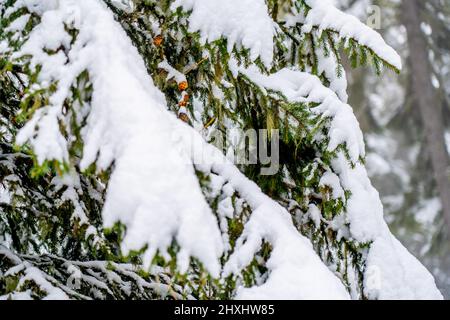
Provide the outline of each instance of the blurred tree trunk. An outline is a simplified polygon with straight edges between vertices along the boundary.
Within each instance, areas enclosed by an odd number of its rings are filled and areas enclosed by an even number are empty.
[[[450,234],[450,186],[448,172],[450,162],[445,142],[442,106],[436,94],[436,91],[431,82],[432,70],[428,54],[428,44],[421,28],[421,6],[425,3],[420,0],[402,0],[402,19],[407,31],[410,56],[410,76],[412,79],[412,87],[419,110],[422,121],[424,126],[427,144],[432,166],[433,176],[436,182],[443,209],[444,218],[447,226],[448,234]]]

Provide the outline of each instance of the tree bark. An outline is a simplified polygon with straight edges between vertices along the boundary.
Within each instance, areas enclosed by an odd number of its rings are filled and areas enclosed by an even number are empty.
[[[448,233],[450,235],[450,184],[448,172],[450,162],[445,142],[442,106],[437,96],[437,93],[431,82],[432,70],[431,63],[428,55],[429,47],[424,34],[421,29],[421,21],[420,16],[422,0],[402,0],[402,19],[407,31],[410,56],[410,77],[412,77],[412,86],[419,110],[421,118],[425,131],[427,147],[430,157],[433,176],[435,180],[441,201],[443,213]]]

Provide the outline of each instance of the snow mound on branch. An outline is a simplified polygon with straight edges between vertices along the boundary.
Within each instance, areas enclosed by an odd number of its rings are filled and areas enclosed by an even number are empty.
[[[443,296],[436,287],[435,282],[433,277],[423,265],[412,255],[408,251],[394,236],[385,234],[387,236],[377,238],[371,247],[367,260],[367,270],[365,276],[367,280],[365,284],[365,293],[370,298],[384,300],[402,299],[413,300],[442,300]]]
[[[259,250],[263,239],[270,243],[273,248],[270,258],[267,263],[267,267],[271,270],[269,278],[264,284],[250,288],[238,287],[237,299],[249,300],[256,299],[290,299],[301,300],[312,299],[316,300],[323,299],[339,300],[344,299],[349,299],[348,293],[342,284],[326,267],[315,253],[309,240],[300,235],[292,223],[291,218],[286,210],[269,198],[262,197],[258,200],[254,195],[260,195],[261,190],[255,190],[248,195],[250,199],[254,196],[254,210],[244,230],[243,234],[238,241],[237,248],[230,258],[225,267],[225,272],[237,271],[250,264],[252,258]],[[244,180],[244,184],[235,186],[239,190],[250,191],[252,186],[247,186],[248,182]]]
[[[366,280],[364,286],[365,294],[372,299],[443,299],[442,295],[437,288],[433,277],[428,271],[391,233],[383,217],[383,207],[378,193],[369,180],[366,169],[359,162],[353,169],[341,152],[332,164],[333,169],[340,177],[343,188],[347,190],[351,190],[352,194],[347,204],[347,219],[349,223],[351,236],[360,243],[373,242],[368,252],[365,275]]]
[[[350,106],[342,102],[333,91],[323,85],[316,76],[294,70],[284,69],[268,76],[261,74],[256,68],[252,67],[246,69],[232,64],[233,72],[241,72],[264,89],[269,89],[279,91],[291,102],[314,102],[320,104],[312,111],[332,118],[329,131],[330,142],[328,147],[329,151],[334,151],[342,143],[347,143],[350,159],[355,164],[354,168],[340,150],[337,156],[332,162],[332,169],[339,177],[339,181],[333,180],[333,191],[337,197],[342,195],[341,187],[352,192],[346,208],[346,221],[349,225],[351,237],[360,243],[373,243],[369,250],[366,268],[366,275],[365,292],[368,297],[375,299],[442,299],[442,295],[437,288],[433,278],[426,268],[400,244],[391,233],[383,217],[383,207],[378,193],[371,183],[365,167],[359,163],[359,156],[363,157],[365,153],[365,147],[361,130]]]
[[[41,291],[46,293],[42,300],[64,300],[68,299],[67,294],[60,288],[54,286],[53,284],[58,282],[57,280],[43,272],[28,262],[22,260],[5,247],[0,245],[0,255],[3,259],[7,259],[14,262],[15,266],[8,270],[4,275],[7,276],[13,276],[23,271],[24,276],[22,276],[17,284],[17,288],[26,287],[28,282],[34,283]],[[0,300],[16,299],[19,300],[31,300],[30,289],[25,292],[2,296],[0,296]]]
[[[272,62],[273,53],[274,21],[269,17],[267,5],[264,0],[176,0],[172,5],[173,10],[181,6],[187,11],[192,11],[189,18],[189,30],[192,32],[200,31],[202,42],[212,42],[219,39],[223,36],[227,39],[228,46],[228,50],[231,51],[234,45],[241,45],[246,48],[250,49],[250,54],[252,61],[260,57],[264,64],[269,67]]]
[[[197,257],[215,277],[219,276],[220,269],[218,260],[223,250],[217,223],[201,192],[194,170],[193,164],[198,157],[192,150],[205,150],[207,157],[203,165],[208,163],[244,196],[255,211],[242,237],[257,240],[240,243],[228,265],[231,271],[245,267],[245,261],[251,261],[254,252],[246,250],[249,242],[255,246],[264,238],[273,245],[273,253],[268,265],[272,275],[263,286],[240,290],[239,297],[258,298],[320,298],[347,299],[348,294],[340,281],[323,264],[306,238],[300,235],[294,226],[287,211],[262,193],[260,189],[246,178],[216,149],[208,145],[198,133],[177,119],[166,110],[163,96],[154,86],[141,57],[107,8],[98,0],[62,0],[58,8],[43,12],[41,25],[35,30],[19,55],[31,54],[33,65],[42,65],[41,82],[59,80],[58,90],[52,97],[50,105],[42,109],[20,134],[20,142],[54,136],[56,129],[41,120],[44,116],[56,123],[61,116],[62,103],[69,93],[70,85],[83,70],[89,71],[93,87],[93,94],[90,112],[83,134],[85,145],[81,166],[85,168],[95,162],[100,169],[106,169],[115,161],[113,173],[109,182],[105,206],[103,211],[104,225],[110,227],[119,220],[128,227],[122,246],[124,250],[137,250],[148,244],[144,259],[149,263],[158,248],[164,253],[174,236],[181,248],[178,258],[180,271],[186,270],[190,256]],[[74,25],[80,32],[67,58],[50,59],[43,50],[48,47],[48,36],[51,35],[51,46],[55,48],[70,43],[63,24]],[[62,155],[67,153],[66,146],[56,139],[35,150],[42,159],[66,160]]]
[[[239,67],[234,61],[230,61],[230,67],[235,73],[240,72],[248,77],[256,84],[263,88],[281,92],[290,102],[319,103],[318,107],[312,109],[312,112],[320,114],[324,117],[330,117],[331,121],[329,129],[329,135],[330,141],[328,147],[328,151],[333,151],[337,149],[339,145],[346,143],[351,160],[355,163],[365,155],[365,147],[362,133],[357,120],[351,107],[347,104],[343,103],[333,91],[322,84],[319,78],[308,73],[287,69],[283,69],[275,73],[268,75],[263,75],[256,67],[252,66],[248,68]]]
[[[327,0],[305,0],[305,3],[311,8],[305,18],[300,12],[293,15],[289,15],[286,19],[288,25],[299,23],[303,23],[302,32],[310,32],[313,27],[317,27],[320,32],[327,29],[332,30],[338,33],[340,38],[347,39],[354,39],[360,44],[365,46],[371,49],[381,58],[399,70],[402,70],[402,62],[400,57],[394,49],[386,44],[384,40],[379,33],[370,28],[353,16],[345,13],[341,11],[332,5],[331,1]]]
[[[263,240],[267,241],[272,247],[271,255],[266,266],[270,270],[269,277],[264,284],[249,288],[239,287],[236,299],[333,299],[349,299],[349,295],[342,283],[323,263],[317,255],[308,239],[301,235],[295,227],[287,210],[263,193],[258,186],[247,178],[216,148],[206,143],[199,133],[184,125],[177,123],[180,137],[184,137],[183,146],[199,169],[207,174],[212,172],[218,175],[251,206],[252,212],[249,220],[245,225],[243,233],[237,241],[236,247],[223,269],[223,276],[226,277],[231,274],[238,274],[251,263],[255,255],[261,248]]]
[[[318,60],[318,74],[322,74],[328,79],[329,83],[329,88],[335,92],[342,102],[347,103],[348,99],[347,88],[347,77],[344,68],[341,69],[339,73],[336,67],[338,62],[335,56],[331,54],[327,56],[322,48],[317,48],[316,52]]]
[[[248,265],[264,239],[272,245],[272,254],[267,264],[269,277],[264,284],[250,288],[239,288],[237,298],[282,298],[311,299],[320,298],[345,299],[349,297],[342,284],[320,260],[308,240],[299,234],[286,210],[266,196],[216,149],[206,143],[200,135],[167,111],[163,94],[156,89],[139,54],[104,3],[99,0],[62,0],[58,2],[39,3],[39,11],[42,15],[41,23],[32,33],[18,56],[31,54],[32,66],[42,66],[39,80],[42,85],[58,81],[58,90],[51,96],[49,105],[40,109],[18,135],[18,143],[31,142],[40,162],[46,159],[68,160],[67,141],[59,131],[59,123],[64,121],[63,104],[79,74],[88,70],[93,87],[91,106],[77,106],[91,109],[83,131],[84,151],[81,166],[85,168],[95,163],[98,169],[107,169],[114,163],[103,213],[104,225],[110,227],[119,220],[128,227],[122,247],[125,251],[138,250],[147,245],[145,261],[148,265],[157,250],[164,254],[175,237],[181,248],[177,258],[180,271],[186,270],[191,256],[199,259],[213,276],[238,272]],[[382,207],[377,193],[372,187],[363,166],[352,169],[345,158],[338,158],[333,166],[334,172],[339,175],[343,188],[354,192],[347,214],[353,237],[359,241],[374,240],[368,258],[366,291],[373,298],[440,298],[440,294],[427,270],[404,249],[392,236],[382,218]],[[290,100],[318,102],[317,112],[332,117],[330,132],[330,148],[334,150],[340,143],[347,142],[353,161],[365,153],[361,133],[350,107],[340,101],[333,91],[322,86],[318,79],[310,75],[285,69],[270,76],[255,76],[255,82],[272,89],[282,91]],[[222,271],[218,260],[223,252],[223,245],[217,221],[202,194],[193,165],[199,163],[197,150],[207,157],[198,166],[224,177],[251,207],[253,212],[235,249]],[[77,40],[72,44],[66,25],[79,30]],[[49,55],[48,50],[56,50],[62,46],[70,50]],[[37,1],[31,0],[24,2],[32,12]],[[251,2],[241,1],[238,7]]]

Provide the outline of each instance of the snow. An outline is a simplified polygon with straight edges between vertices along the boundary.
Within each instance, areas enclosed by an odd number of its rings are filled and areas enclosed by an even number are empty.
[[[396,242],[389,230],[383,218],[383,207],[378,193],[373,187],[368,177],[367,171],[359,161],[359,157],[365,157],[365,148],[361,130],[350,106],[342,102],[333,91],[323,86],[318,78],[309,74],[289,69],[283,69],[269,76],[263,75],[255,68],[244,68],[231,63],[231,67],[235,74],[242,72],[263,89],[270,89],[279,91],[291,101],[312,102],[322,103],[312,111],[332,117],[329,134],[330,140],[328,150],[333,151],[342,143],[346,143],[354,169],[343,152],[339,151],[336,159],[332,160],[332,169],[335,175],[327,174],[323,178],[322,184],[333,186],[333,197],[342,197],[343,190],[348,190],[352,193],[347,203],[345,218],[350,228],[350,237],[361,243],[369,243],[373,241],[375,250],[370,249],[366,272],[369,280],[372,270],[379,270],[379,280],[383,285],[375,290],[369,289],[371,297],[381,299],[407,299],[413,296],[422,299],[427,297],[434,298],[442,297],[430,274],[409,252]],[[332,223],[337,231],[345,235],[345,230],[341,230],[343,225],[342,216],[338,216]],[[401,283],[402,288],[395,291],[395,287],[391,287],[388,283]],[[376,247],[382,245],[386,256],[380,256]],[[312,211],[314,221],[318,221],[318,215]],[[387,263],[381,263],[381,259],[386,259]],[[426,286],[426,290],[420,291],[422,286]]]
[[[178,71],[169,64],[167,60],[164,60],[158,64],[158,68],[165,70],[168,74],[166,79],[169,80],[174,79],[177,83],[186,82],[187,82],[186,76],[182,73]]]
[[[349,295],[340,281],[321,261],[313,249],[311,243],[299,233],[293,224],[290,214],[281,206],[263,193],[257,185],[245,177],[230,161],[225,158],[219,150],[212,146],[207,144],[199,134],[184,125],[179,135],[191,139],[184,144],[187,152],[192,152],[193,162],[201,164],[200,168],[206,173],[213,171],[228,182],[227,188],[233,188],[250,205],[252,212],[249,220],[245,225],[244,232],[237,242],[237,246],[223,269],[223,276],[238,273],[250,263],[264,240],[271,244],[273,250],[267,264],[270,271],[269,277],[264,284],[249,288],[239,287],[236,299],[349,299]]]
[[[386,238],[378,238],[372,245],[367,258],[368,270],[375,270],[378,274],[379,280],[376,286],[365,288],[369,298],[384,300],[400,299],[409,300],[440,300],[444,298],[436,287],[434,279],[425,267],[412,255],[407,250],[398,240],[391,236],[386,235]]]
[[[432,74],[431,77],[431,81],[434,88],[439,89],[440,87],[440,83],[438,79],[435,74]]]
[[[0,54],[2,54],[6,52],[7,52],[8,48],[8,43],[5,41],[0,41]]]
[[[26,14],[21,16],[16,19],[6,28],[5,29],[6,32],[9,32],[22,31],[25,27],[29,20],[30,16],[30,14]]]
[[[238,287],[237,299],[348,299],[349,295],[340,280],[327,268],[314,251],[310,242],[298,232],[285,208],[262,193],[259,187],[244,176],[219,150],[207,144],[198,132],[183,123],[167,110],[164,96],[154,85],[139,54],[104,3],[99,0],[68,0],[38,4],[34,1],[24,1],[31,12],[38,10],[43,14],[40,25],[33,31],[18,56],[32,54],[32,66],[42,65],[39,82],[48,84],[58,79],[58,90],[51,96],[49,105],[39,109],[18,135],[17,143],[30,142],[40,163],[47,159],[68,160],[67,142],[59,131],[59,123],[67,121],[62,113],[62,105],[78,75],[87,69],[93,86],[93,96],[89,106],[77,106],[91,110],[82,134],[85,143],[81,163],[82,170],[95,163],[98,171],[106,170],[114,163],[103,212],[104,227],[110,228],[118,221],[127,227],[122,247],[124,253],[146,247],[143,263],[148,267],[157,252],[168,258],[167,250],[174,238],[180,247],[177,259],[179,271],[186,272],[190,257],[197,257],[214,277],[237,273],[248,265],[265,240],[271,244],[272,252],[267,264],[269,275],[265,282],[250,288]],[[383,210],[378,194],[369,181],[366,170],[357,160],[365,155],[362,133],[351,108],[330,89],[323,86],[317,77],[286,68],[270,75],[262,75],[255,67],[243,68],[230,62],[234,72],[241,72],[263,88],[280,91],[292,102],[314,102],[320,105],[311,111],[325,118],[330,118],[328,151],[337,151],[338,146],[346,143],[350,159],[340,152],[322,181],[323,185],[332,185],[334,197],[342,197],[344,189],[352,192],[345,214],[352,238],[360,242],[374,242],[368,253],[366,294],[377,299],[441,298],[433,279],[426,269],[394,239],[383,219]],[[213,41],[223,36],[229,38],[229,44],[240,44],[250,48],[254,59],[258,56],[268,65],[271,61],[273,29],[264,1],[248,0],[233,1],[179,0],[173,4],[192,11],[190,17],[190,31],[200,31],[204,40]],[[219,260],[225,249],[219,224],[204,197],[194,170],[194,167],[208,174],[214,173],[226,182],[228,198],[235,190],[251,207],[252,213],[232,254],[222,270]],[[394,54],[376,36],[328,5],[326,1],[305,0],[313,8],[306,19],[307,24],[340,30],[343,36],[350,36],[371,47],[394,66],[401,67]],[[50,298],[63,297],[64,292],[53,289],[37,269],[28,268],[27,275],[48,290]],[[231,215],[230,199],[225,197],[219,205],[222,218]],[[70,46],[71,38],[65,30],[65,23],[80,30],[76,41]],[[49,56],[44,49],[58,49],[61,45],[69,49],[66,56],[61,52]],[[317,222],[320,216],[310,207],[310,213]],[[335,225],[342,225],[342,221],[335,221]]]
[[[246,224],[243,236],[239,240],[238,248],[233,254],[225,267],[225,272],[232,267],[243,267],[250,263],[249,259],[258,250],[262,239],[266,239],[272,244],[273,250],[266,266],[271,270],[269,277],[265,283],[259,286],[248,288],[238,287],[237,299],[249,300],[258,299],[291,299],[295,300],[316,299],[349,299],[348,293],[337,277],[332,274],[315,253],[310,243],[306,238],[299,236],[298,232],[292,224],[286,211],[275,204],[270,200],[263,201],[257,209],[253,211],[250,221]]]
[[[69,297],[59,288],[53,286],[45,277],[40,270],[35,267],[30,267],[26,269],[24,277],[21,277],[18,285],[19,287],[26,283],[26,281],[32,281],[36,283],[40,287],[47,292],[47,296],[43,300],[65,300]]]
[[[45,274],[40,270],[26,261],[21,261],[21,259],[6,248],[0,245],[0,254],[17,265],[8,270],[5,274],[5,276],[12,276],[22,272],[25,276],[20,277],[17,286],[19,288],[27,284],[29,281],[34,283],[46,294],[43,299],[46,300],[63,300],[68,299],[67,294],[61,289],[52,284],[58,282],[53,278]],[[0,296],[0,300],[4,298],[7,299],[31,299],[29,291],[20,294],[16,294],[13,296],[5,295],[7,296]]]
[[[320,223],[322,219],[322,215],[320,210],[316,205],[312,204],[309,205],[308,213],[311,219],[314,223],[317,229],[318,228],[320,227]]]
[[[79,196],[81,195],[76,191],[80,189],[80,179],[78,175],[74,169],[70,172],[66,173],[62,176],[58,176],[53,179],[52,183],[55,188],[55,192],[57,192],[64,187],[66,187],[66,189],[61,196],[61,204],[65,201],[70,201],[74,207],[74,211],[71,219],[78,219],[81,225],[88,224],[89,220],[85,211],[86,210],[80,201]]]
[[[127,13],[132,13],[134,10],[134,5],[135,7],[133,0],[111,0],[111,2],[115,7],[124,11]]]
[[[323,73],[330,83],[329,88],[335,92],[342,102],[347,103],[348,99],[347,88],[347,82],[346,73],[343,67],[340,74],[337,73],[337,61],[335,56],[331,54],[327,57],[321,48],[316,50],[318,62],[318,75]]]
[[[0,300],[28,300],[33,299],[32,295],[43,294],[42,298],[60,300],[74,298],[90,300],[92,297],[76,292],[83,287],[90,286],[90,295],[99,298],[105,298],[105,293],[115,296],[118,290],[129,296],[137,291],[148,296],[154,292],[162,297],[170,296],[177,300],[186,299],[193,299],[192,295],[182,296],[179,292],[183,290],[176,284],[167,285],[168,278],[163,269],[155,267],[151,274],[159,277],[158,283],[141,277],[137,272],[136,265],[115,263],[110,261],[72,261],[51,255],[41,256],[17,255],[8,249],[0,245],[0,255],[8,260],[13,266],[4,273],[5,276],[18,276],[22,277],[14,291],[0,297]],[[42,263],[47,267],[50,261],[62,263],[57,269],[47,274],[46,268],[40,269]],[[28,288],[31,282],[34,290],[25,290],[21,292],[23,284]],[[56,272],[58,280],[51,276]],[[60,281],[66,277],[65,283]],[[130,291],[134,284],[134,292]]]
[[[386,175],[390,173],[391,171],[391,167],[388,161],[384,158],[378,154],[374,153],[370,153],[367,157],[366,161],[370,176],[379,175]]]
[[[259,57],[266,66],[270,66],[273,58],[273,38],[275,34],[274,23],[269,15],[267,6],[264,0],[176,0],[171,7],[173,11],[180,6],[186,11],[192,11],[189,18],[189,30],[192,32],[200,32],[202,42],[213,42],[223,37],[227,39],[228,50],[231,51],[234,46],[240,47],[241,46],[250,49],[250,59],[255,60]]]
[[[432,225],[435,221],[436,217],[438,216],[440,211],[442,210],[442,206],[441,202],[439,198],[435,197],[435,198],[428,199],[424,201],[416,208],[415,217],[416,221],[421,224],[425,224]]]
[[[0,296],[0,300],[21,300],[25,301],[28,300],[32,300],[31,294],[31,290],[25,290],[27,291],[15,293],[2,296]]]
[[[41,81],[59,80],[58,90],[50,99],[51,105],[41,109],[18,135],[17,142],[22,143],[29,140],[33,146],[39,160],[50,159],[66,160],[68,154],[64,139],[59,132],[58,121],[63,118],[61,106],[78,74],[85,70],[89,71],[93,87],[93,93],[87,125],[83,128],[84,149],[81,164],[83,170],[95,162],[98,170],[106,170],[114,160],[115,166],[109,184],[103,211],[104,226],[108,228],[120,220],[127,228],[127,233],[122,245],[124,253],[148,246],[144,256],[145,264],[149,265],[157,251],[167,257],[167,250],[174,236],[181,248],[177,261],[182,272],[186,270],[190,255],[199,258],[212,275],[219,276],[219,259],[223,249],[217,222],[203,196],[192,166],[174,147],[171,123],[177,119],[166,111],[164,97],[154,86],[146,71],[144,63],[123,29],[114,20],[113,16],[101,1],[81,0],[68,0],[60,2],[58,9],[46,11],[43,15],[41,24],[33,31],[20,54],[33,54],[32,65],[42,64]],[[68,55],[69,59],[63,58],[56,60],[52,59],[42,50],[70,44],[70,38],[64,28],[64,23],[76,26],[80,32]]]
[[[342,187],[346,190],[351,190],[352,194],[347,204],[347,214],[350,224],[350,230],[353,238],[362,243],[367,243],[374,239],[380,234],[380,230],[386,228],[383,218],[383,208],[377,191],[372,187],[365,168],[359,162],[353,170],[344,155],[340,152],[337,158],[332,161],[332,167],[335,173],[339,175]]]
[[[362,243],[373,242],[368,253],[366,267],[366,279],[372,279],[374,270],[376,270],[378,281],[374,281],[378,286],[365,286],[366,293],[370,299],[442,299],[442,295],[437,288],[433,278],[426,268],[395,239],[383,218],[383,207],[378,193],[371,184],[365,168],[359,163],[353,169],[347,162],[344,155],[340,154],[333,164],[334,171],[339,174],[343,188],[352,191],[352,195],[348,201],[346,214],[350,227],[351,237]]]
[[[344,191],[341,186],[339,177],[331,171],[326,171],[323,175],[320,180],[319,185],[320,187],[324,187],[329,186],[332,190],[332,195],[333,199],[345,199],[345,195]]]
[[[432,29],[432,27],[428,24],[424,22],[422,22],[420,26],[423,33],[427,36],[431,36],[433,32]]]
[[[7,189],[1,184],[0,185],[0,204],[9,204],[11,200],[11,196]]]
[[[355,17],[345,13],[334,7],[331,1],[327,0],[305,0],[305,3],[311,8],[305,18],[304,13],[296,12],[290,15],[286,19],[287,25],[294,25],[297,23],[303,23],[302,32],[310,32],[313,27],[317,27],[320,32],[327,29],[336,31],[341,39],[354,39],[360,44],[372,49],[376,54],[399,70],[402,70],[402,62],[400,57],[395,50],[386,44],[380,34],[364,24]]]
[[[90,73],[94,88],[90,114],[83,135],[85,146],[81,165],[85,168],[95,161],[99,169],[105,169],[115,160],[115,167],[109,183],[103,214],[105,228],[120,220],[128,227],[123,244],[124,251],[141,249],[147,243],[148,248],[144,256],[148,265],[157,249],[164,255],[174,236],[181,248],[177,261],[181,272],[186,270],[190,255],[197,257],[216,278],[219,274],[218,259],[222,253],[223,247],[217,223],[201,193],[192,165],[200,154],[190,153],[194,150],[205,150],[215,171],[224,178],[247,200],[254,210],[243,237],[251,236],[258,244],[263,238],[273,244],[273,252],[268,265],[271,270],[271,276],[263,286],[240,290],[239,297],[268,297],[270,292],[276,298],[348,298],[348,294],[341,283],[322,263],[307,239],[301,236],[295,228],[286,210],[262,193],[258,187],[246,178],[216,149],[208,145],[199,134],[179,121],[165,109],[165,101],[147,74],[142,60],[126,37],[124,32],[101,3],[87,0],[75,1],[66,0],[56,11],[45,12],[41,28],[32,33],[21,54],[33,54],[33,64],[43,63],[44,80],[49,81],[53,78],[62,78],[56,96],[62,98],[69,88],[63,84],[70,84],[81,70],[87,69]],[[45,57],[42,52],[44,37],[40,30],[49,30],[48,22],[53,28],[53,43],[64,42],[67,36],[60,28],[63,21],[76,23],[80,32],[67,60],[62,64],[46,64]],[[249,260],[247,245],[243,245],[235,251],[225,270],[236,270],[244,265],[238,261]],[[36,151],[45,158],[52,150],[42,149],[42,144]],[[48,128],[41,121],[35,140]],[[228,204],[223,203],[223,215],[229,215]],[[287,283],[291,285],[289,290],[284,289]],[[21,132],[35,132],[28,128]],[[58,17],[48,18],[56,13]],[[73,22],[74,12],[77,19]],[[286,256],[293,258],[286,261]],[[148,139],[155,136],[159,139]]]

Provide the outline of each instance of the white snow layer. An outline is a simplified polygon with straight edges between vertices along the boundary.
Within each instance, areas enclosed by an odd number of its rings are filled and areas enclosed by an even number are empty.
[[[17,285],[18,289],[23,286],[28,282],[34,282],[42,291],[46,292],[46,296],[42,299],[47,300],[61,300],[68,299],[67,294],[59,288],[55,287],[52,283],[56,283],[57,281],[29,263],[27,262],[22,262],[20,259],[7,249],[0,245],[0,254],[4,255],[12,261],[16,262],[18,264],[6,272],[4,276],[11,276],[23,271],[24,276],[20,277],[20,281]],[[9,296],[11,295],[0,296],[0,300],[12,299],[23,300],[32,300],[28,290],[25,292]]]
[[[225,179],[240,196],[247,201],[252,209],[252,213],[242,235],[238,240],[235,250],[225,265],[223,271],[224,276],[239,272],[250,264],[254,256],[260,249],[263,240],[269,242],[273,249],[267,266],[270,271],[269,277],[264,284],[250,288],[239,287],[236,299],[348,299],[349,295],[338,278],[331,273],[314,251],[310,242],[297,231],[287,210],[264,194],[256,184],[248,179],[216,148],[205,143],[204,139],[198,133],[187,126],[175,124],[180,129],[179,134],[186,138],[183,145],[186,153],[191,153],[193,161],[203,172],[214,172]]]
[[[328,147],[328,151],[335,151],[339,145],[346,143],[351,160],[356,163],[360,157],[364,157],[365,153],[365,147],[362,133],[352,108],[347,104],[343,103],[332,90],[322,85],[320,79],[308,73],[291,70],[286,68],[279,71],[268,76],[261,74],[255,65],[248,68],[239,67],[233,59],[230,63],[230,67],[235,73],[240,72],[247,76],[255,83],[265,89],[271,89],[283,93],[286,98],[292,102],[319,103],[318,107],[312,109],[313,112],[321,115],[325,118],[330,116],[331,120],[329,134],[330,139]]]
[[[224,36],[227,40],[228,50],[231,51],[234,45],[241,46],[250,49],[250,56],[253,61],[260,56],[263,63],[268,66],[272,63],[273,55],[273,39],[275,32],[274,23],[269,15],[267,6],[264,0],[176,0],[172,5],[173,9],[182,6],[185,11],[192,11],[189,18],[189,30],[192,32],[200,31],[202,42],[212,42]]]
[[[273,58],[273,39],[276,29],[274,21],[270,18],[265,0],[176,0],[172,5],[172,10],[181,7],[187,11],[192,11],[189,18],[189,30],[193,32],[199,31],[203,42],[212,42],[223,37],[227,38],[229,51],[236,45],[241,45],[249,49],[253,60],[259,56],[266,66],[270,66]],[[328,0],[305,0],[306,3],[311,9],[305,18],[302,13],[297,12],[293,15],[289,15],[286,19],[289,26],[298,22],[303,23],[302,31],[310,32],[313,27],[318,27],[319,31],[330,29],[338,32],[341,38],[347,39],[351,38],[373,50],[380,57],[398,69],[402,68],[401,58],[394,49],[387,45],[379,33],[362,23],[355,17],[339,10]],[[346,93],[341,90],[343,84],[339,82],[331,86],[338,85],[337,91],[339,96],[346,100]]]
[[[115,161],[115,167],[110,181],[103,213],[105,227],[110,227],[119,220],[128,227],[123,246],[124,251],[136,250],[148,245],[145,256],[148,265],[157,249],[164,253],[174,237],[181,247],[178,260],[181,271],[186,270],[190,256],[198,258],[214,276],[236,272],[248,265],[263,239],[271,243],[273,251],[268,263],[269,277],[264,284],[250,288],[239,288],[237,298],[344,299],[350,298],[343,285],[319,259],[308,240],[299,234],[286,210],[261,192],[257,185],[247,179],[215,148],[207,144],[199,134],[167,111],[164,95],[155,88],[142,59],[124,31],[101,0],[67,0],[40,2],[30,0],[23,3],[43,14],[41,23],[32,33],[20,54],[31,54],[33,65],[42,65],[41,84],[58,80],[58,90],[51,98],[50,105],[39,110],[18,136],[18,143],[31,142],[39,160],[50,159],[67,160],[67,146],[57,127],[58,119],[62,119],[62,103],[69,94],[70,85],[83,70],[88,70],[93,86],[93,98],[90,107],[90,113],[83,135],[85,145],[82,163],[84,169],[94,162],[99,169],[106,169]],[[378,195],[371,185],[364,168],[358,164],[354,170],[342,154],[333,165],[333,170],[339,177],[343,189],[352,191],[347,214],[352,236],[359,241],[374,240],[368,255],[366,294],[379,299],[441,298],[433,279],[426,269],[393,238],[384,221],[381,203]],[[256,82],[263,86],[282,91],[289,99],[314,101],[322,104],[315,110],[332,118],[330,149],[335,149],[340,143],[347,142],[352,161],[365,154],[361,132],[350,107],[340,101],[333,91],[323,87],[318,79],[300,72],[285,69],[271,76],[254,76]],[[211,170],[223,177],[249,204],[253,211],[234,252],[222,271],[218,260],[223,252],[223,245],[217,221],[203,196],[192,163],[199,163],[198,157],[203,157],[200,167],[207,172]],[[43,49],[55,49],[63,45],[69,48],[71,38],[65,31],[64,24],[72,25],[80,31],[66,58],[63,54],[47,55]],[[200,12],[207,3],[200,1],[177,1],[181,4]],[[236,1],[235,7],[256,11],[263,5],[248,7],[251,1]],[[243,27],[239,26],[237,38],[248,31],[245,19]],[[329,183],[336,184],[335,179],[327,179]],[[270,37],[258,41],[271,42]],[[242,19],[252,18],[243,14]],[[223,10],[231,10],[224,5]]]
[[[301,13],[296,12],[286,18],[287,25],[292,25],[298,23],[303,23],[302,32],[310,32],[313,27],[317,27],[320,32],[327,29],[336,31],[341,39],[354,39],[362,45],[366,46],[371,49],[380,57],[393,66],[400,70],[402,69],[402,62],[400,57],[394,49],[387,45],[379,33],[367,26],[355,17],[345,13],[334,7],[330,0],[305,0],[305,3],[311,8],[306,17]]]
[[[222,243],[216,220],[203,196],[192,165],[187,157],[173,148],[173,125],[166,109],[164,96],[156,89],[146,71],[144,63],[124,31],[101,0],[66,0],[44,12],[42,22],[31,34],[20,55],[31,53],[33,65],[42,65],[41,82],[59,79],[58,90],[50,100],[50,105],[40,110],[18,136],[17,142],[21,143],[30,140],[41,162],[45,159],[66,160],[67,148],[59,132],[58,119],[62,117],[62,104],[77,76],[84,70],[88,70],[93,86],[92,103],[86,125],[83,130],[84,150],[81,167],[86,168],[95,163],[99,169],[106,170],[115,160],[115,169],[110,179],[103,213],[104,227],[112,227],[118,220],[127,226],[127,233],[122,245],[124,251],[138,250],[146,245],[145,263],[149,264],[158,249],[166,256],[166,251],[174,236],[181,247],[178,259],[180,270],[186,270],[189,256],[194,256],[200,259],[214,276],[219,276],[220,269],[218,259],[222,253]],[[75,26],[80,32],[69,53],[69,60],[62,55],[57,59],[44,53],[44,48],[57,48],[62,44],[69,47],[69,35],[65,32],[64,23]],[[36,122],[39,127],[34,137]]]

